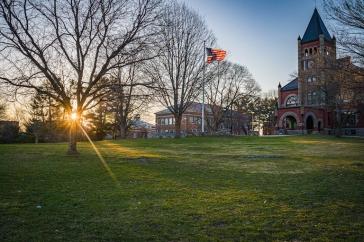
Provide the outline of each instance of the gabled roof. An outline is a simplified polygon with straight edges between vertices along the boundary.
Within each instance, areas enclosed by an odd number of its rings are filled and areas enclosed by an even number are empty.
[[[298,89],[298,78],[295,78],[295,79],[291,81],[287,84],[281,88],[281,91],[286,91]]]
[[[319,40],[319,37],[321,34],[324,35],[324,39],[327,40],[331,41],[332,39],[330,35],[316,8],[315,8],[314,12],[312,16],[308,26],[303,37],[301,41],[301,43],[305,43],[314,41]]]
[[[202,108],[202,103],[192,102],[189,106],[186,111],[186,113],[197,112],[201,112]],[[157,115],[164,115],[171,114],[171,112],[168,108],[166,109],[165,109],[155,113]],[[211,113],[211,107],[207,104],[205,104],[205,109],[207,113]]]
[[[187,109],[185,113],[186,114],[196,113],[200,113],[202,109],[202,103],[192,102],[190,106]],[[244,116],[245,117],[246,115],[239,112],[237,111],[225,110],[222,112],[226,115],[230,115],[233,114],[234,116],[239,115],[242,117]],[[155,113],[155,115],[167,115],[171,114],[170,110],[168,108],[166,109],[165,109]],[[208,104],[204,104],[205,109],[205,113],[209,115],[210,114],[211,116],[213,109],[212,111],[212,107]]]

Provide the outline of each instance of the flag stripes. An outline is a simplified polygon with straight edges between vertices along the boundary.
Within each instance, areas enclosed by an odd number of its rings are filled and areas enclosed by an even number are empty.
[[[207,56],[207,63],[210,63],[216,60],[217,61],[223,61],[226,56],[226,51],[219,49],[206,48]]]

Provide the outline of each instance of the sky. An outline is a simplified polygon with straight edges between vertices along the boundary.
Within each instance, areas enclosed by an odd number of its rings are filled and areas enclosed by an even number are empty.
[[[208,26],[214,33],[217,39],[217,47],[227,50],[228,53],[227,60],[244,65],[248,68],[264,92],[277,88],[279,81],[283,84],[288,82],[290,78],[290,74],[297,70],[297,39],[299,35],[303,36],[316,5],[319,12],[331,34],[329,21],[325,18],[325,14],[320,0],[315,5],[315,0],[179,0],[184,2],[189,6],[200,14],[205,20]]]
[[[287,83],[290,78],[290,74],[297,70],[297,39],[300,34],[302,37],[313,13],[315,5],[315,0],[178,0],[184,2],[193,9],[198,12],[215,35],[217,39],[217,45],[211,47],[216,47],[224,49],[228,51],[227,60],[246,66],[250,71],[255,79],[259,83],[264,93],[272,90],[276,90],[279,82],[283,84]],[[154,122],[154,112],[164,108],[156,104],[152,110],[144,114],[143,118],[149,122]],[[323,11],[321,0],[317,0],[316,6],[331,34],[329,21],[325,18],[324,9]]]

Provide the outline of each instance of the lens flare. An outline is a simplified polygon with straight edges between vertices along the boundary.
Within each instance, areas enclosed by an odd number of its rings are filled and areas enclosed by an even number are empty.
[[[73,112],[73,114],[72,112],[70,116],[71,120],[77,120],[78,118],[78,117],[77,113]]]
[[[90,138],[86,132],[81,125],[78,125],[90,143],[100,160],[102,165],[103,165],[105,169],[112,179],[117,185],[119,184],[117,179],[116,178],[115,174],[113,173],[111,169],[108,165],[106,161],[103,157],[100,152]]]

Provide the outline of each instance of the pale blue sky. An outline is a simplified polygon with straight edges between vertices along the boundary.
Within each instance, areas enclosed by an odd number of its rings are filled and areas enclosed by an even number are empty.
[[[228,60],[247,66],[264,91],[276,89],[279,82],[285,83],[289,78],[289,74],[297,70],[297,41],[298,35],[303,35],[306,28],[313,13],[315,5],[315,0],[180,0],[187,3],[187,5],[194,9],[205,19],[208,26],[214,33],[217,38],[217,46],[228,51]],[[330,34],[332,34],[329,22],[326,20],[324,11],[320,0],[317,0],[317,7],[321,16],[329,30]]]

